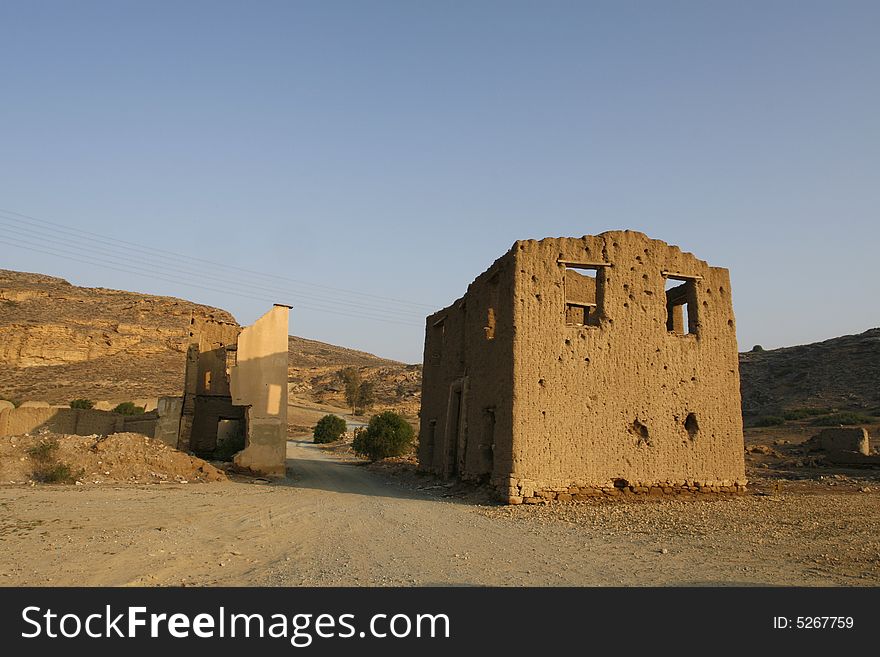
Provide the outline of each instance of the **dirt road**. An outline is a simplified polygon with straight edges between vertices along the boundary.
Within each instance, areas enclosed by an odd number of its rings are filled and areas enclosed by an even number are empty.
[[[720,584],[879,585],[880,573],[880,491],[781,495],[704,499],[586,503],[546,508],[500,507],[440,497],[441,488],[423,490],[391,481],[361,465],[340,461],[307,442],[290,441],[288,447],[290,477],[283,483],[263,484],[245,480],[217,483],[110,486],[0,487],[0,585],[715,585]]]

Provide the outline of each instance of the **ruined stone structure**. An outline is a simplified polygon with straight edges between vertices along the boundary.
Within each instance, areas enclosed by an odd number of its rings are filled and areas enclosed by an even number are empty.
[[[871,455],[870,438],[867,429],[863,427],[856,427],[848,428],[841,427],[824,429],[805,443],[809,447],[828,452],[850,452],[867,456]]]
[[[235,452],[233,459],[237,466],[259,474],[281,476],[285,474],[287,428],[288,330],[290,306],[276,305],[252,325],[243,329],[225,318],[192,314],[190,325],[183,396],[156,398],[153,410],[139,415],[126,416],[104,410],[51,407],[47,402],[23,402],[18,409],[11,403],[0,399],[0,436],[21,434],[45,430],[60,433],[85,435],[124,432],[142,433],[175,448],[205,456],[215,455],[218,449],[228,455]]]
[[[183,401],[179,426],[178,449],[207,456],[218,447],[218,435],[239,442],[244,430],[244,408],[233,406],[229,383],[229,371],[235,361],[236,341],[241,330],[238,324],[211,317],[198,317],[193,315],[190,324],[190,344],[187,353]]]
[[[871,440],[868,430],[863,427],[839,427],[824,429],[802,444],[809,451],[820,451],[826,462],[837,465],[871,466],[875,467],[880,466],[880,454],[871,449]]]
[[[711,266],[676,247],[632,231],[613,231],[596,236],[519,241],[471,284],[464,297],[426,319],[419,467],[449,477],[490,481],[508,503],[630,493],[671,493],[681,490],[736,492],[746,487],[736,338],[728,270]]]
[[[290,307],[276,304],[271,310],[260,318],[251,326],[244,329],[238,339],[237,360],[231,371],[231,388],[232,400],[235,405],[246,407],[246,447],[236,455],[234,461],[237,466],[266,474],[284,476],[285,470],[287,429],[288,329]]]
[[[171,443],[175,423],[179,418],[176,448],[206,455],[228,445],[244,444],[244,449],[235,454],[234,463],[240,467],[262,474],[283,476],[285,472],[287,425],[287,355],[289,306],[276,305],[251,326],[241,329],[235,324],[211,318],[192,318],[191,343],[187,355],[184,396],[181,404],[170,398],[160,400],[155,438]]]

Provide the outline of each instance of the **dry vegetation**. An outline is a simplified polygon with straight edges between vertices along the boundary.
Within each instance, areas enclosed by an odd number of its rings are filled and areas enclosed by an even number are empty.
[[[171,448],[159,441],[135,433],[121,433],[103,437],[43,433],[38,435],[12,436],[0,437],[0,484],[30,484],[34,482],[84,485],[131,483],[197,483],[226,480],[226,475],[206,461]]]

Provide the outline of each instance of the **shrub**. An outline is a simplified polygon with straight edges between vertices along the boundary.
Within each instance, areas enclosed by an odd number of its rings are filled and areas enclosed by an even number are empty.
[[[64,463],[54,463],[52,464],[46,464],[34,469],[32,475],[34,480],[43,483],[74,483],[78,477],[83,475],[83,470],[78,475],[74,475],[69,465]]]
[[[26,452],[33,460],[43,464],[48,463],[53,460],[55,451],[59,448],[59,444],[56,438],[48,441],[42,441],[26,450]]]
[[[36,463],[31,475],[35,481],[43,483],[74,483],[76,479],[83,475],[83,470],[75,475],[68,464],[55,462],[55,453],[60,445],[56,439],[42,441],[26,450],[27,453]]]
[[[70,401],[70,408],[77,409],[94,409],[94,401],[88,399],[81,398]]]
[[[803,408],[799,409],[791,409],[783,412],[783,416],[785,420],[797,420],[820,415],[824,415],[833,411],[827,409]]]
[[[757,427],[766,427],[783,425],[785,423],[785,419],[781,417],[775,416],[764,416],[756,419],[752,424],[752,426]]]
[[[358,389],[356,405],[356,413],[363,413],[371,408],[375,402],[374,385],[371,381],[362,381]]]
[[[143,414],[145,410],[144,407],[137,406],[132,402],[128,401],[119,404],[111,411],[115,413],[129,416]]]
[[[314,431],[314,443],[323,444],[333,442],[339,439],[346,431],[347,425],[344,419],[331,413],[321,418],[316,425]]]
[[[344,385],[345,397],[348,406],[352,409],[352,413],[355,413],[362,379],[360,372],[356,369],[352,367],[347,367],[339,372],[339,375],[342,380]]]
[[[411,446],[414,436],[414,431],[411,425],[400,415],[390,411],[386,411],[371,418],[367,428],[357,433],[352,446],[355,452],[374,460],[405,454]]]
[[[873,418],[863,414],[852,412],[839,412],[814,419],[810,424],[814,426],[826,426],[853,425],[871,423],[877,421]]]
[[[764,350],[764,348],[760,345],[754,345],[752,349],[750,350],[754,353],[755,352],[763,352]]]

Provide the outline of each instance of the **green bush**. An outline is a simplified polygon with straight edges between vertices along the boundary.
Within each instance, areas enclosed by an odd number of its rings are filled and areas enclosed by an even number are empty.
[[[767,427],[783,425],[785,423],[785,419],[781,417],[775,416],[764,416],[756,419],[752,424],[753,427]]]
[[[820,415],[824,415],[833,412],[831,409],[802,408],[798,409],[791,409],[783,412],[783,416],[785,420],[798,420],[810,417],[814,417]]]
[[[839,412],[814,419],[810,424],[814,426],[825,426],[852,425],[872,423],[876,421],[874,418],[863,414],[852,412]]]
[[[783,411],[783,417],[787,420],[798,420],[810,417],[814,417],[820,415],[824,415],[833,411],[830,409],[801,408],[797,409],[791,409]]]
[[[346,421],[342,418],[332,414],[328,414],[321,418],[316,425],[314,431],[314,443],[323,444],[333,442],[339,439],[345,433],[347,426]]]
[[[81,398],[70,401],[70,408],[75,409],[94,409],[94,401],[88,399]]]
[[[137,406],[132,402],[128,401],[119,404],[111,411],[115,413],[129,416],[143,414],[145,410],[144,407]]]
[[[355,410],[357,414],[361,414],[370,409],[375,402],[375,395],[374,384],[369,381],[362,381],[358,389],[356,406]]]
[[[372,417],[366,429],[358,432],[352,446],[355,452],[374,460],[405,454],[411,446],[414,438],[414,431],[411,425],[400,415],[389,410]]]

